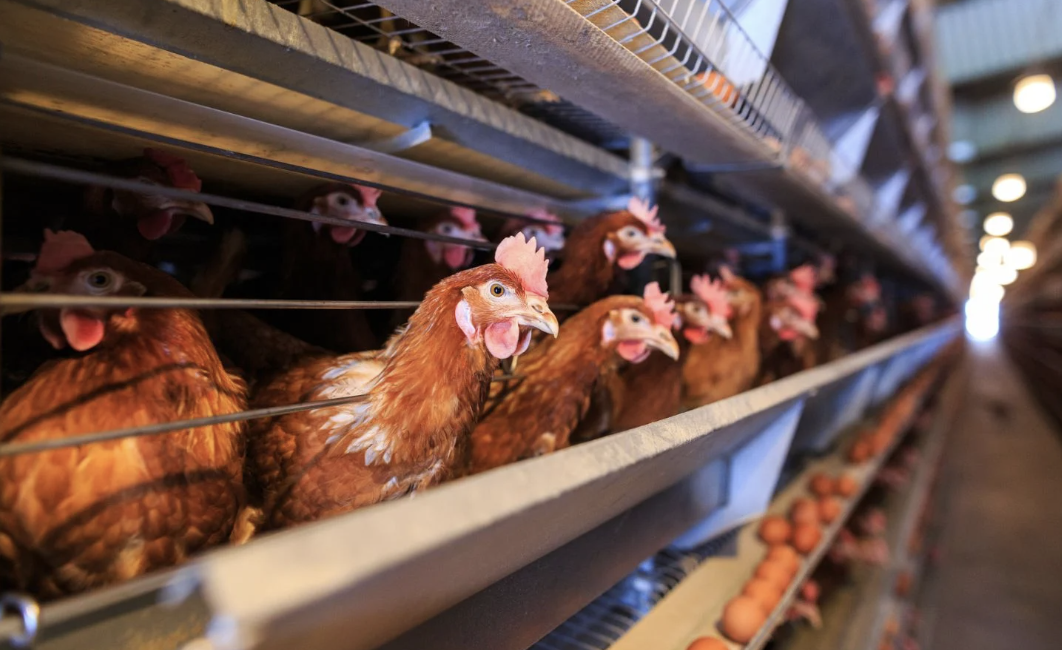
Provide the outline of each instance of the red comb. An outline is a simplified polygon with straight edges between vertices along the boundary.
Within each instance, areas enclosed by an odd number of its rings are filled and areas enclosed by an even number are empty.
[[[170,183],[175,188],[201,192],[202,182],[184,159],[168,152],[147,147],[143,152],[145,157],[165,170]]]
[[[648,230],[652,234],[663,234],[667,228],[657,219],[658,206],[650,206],[648,202],[637,197],[631,197],[628,203],[628,211],[645,224]]]
[[[57,273],[68,267],[72,262],[92,255],[94,251],[91,245],[83,235],[72,231],[62,231],[56,232],[46,229],[44,233],[44,241],[34,269],[34,273],[43,274]]]
[[[550,222],[545,224],[537,224],[543,227],[548,234],[553,235],[558,234],[563,231],[563,226],[559,218],[554,214],[544,209],[536,209],[529,212],[528,216],[532,217],[541,221]]]
[[[659,325],[669,328],[674,327],[675,315],[675,304],[673,300],[669,300],[668,295],[662,292],[657,282],[653,282],[646,285],[643,296],[644,301],[648,309],[652,312],[654,321]]]
[[[375,188],[368,187],[355,184],[350,184],[354,189],[358,191],[362,198],[362,203],[364,207],[376,207],[378,199],[382,194],[382,190]]]
[[[450,215],[460,223],[464,229],[471,229],[479,226],[476,216],[476,212],[474,209],[466,207],[454,207],[450,209]]]
[[[695,296],[707,305],[712,314],[729,318],[732,312],[727,291],[722,281],[718,280],[712,281],[709,276],[706,274],[694,276],[691,280],[691,289]]]
[[[538,248],[534,237],[528,242],[521,232],[502,240],[497,247],[495,254],[495,260],[498,264],[515,273],[520,278],[524,291],[548,297],[546,278],[548,267],[548,262],[545,258],[545,249]]]
[[[814,290],[817,279],[817,275],[815,267],[809,264],[805,264],[790,271],[789,276],[791,281],[797,288],[806,293],[810,293]]]

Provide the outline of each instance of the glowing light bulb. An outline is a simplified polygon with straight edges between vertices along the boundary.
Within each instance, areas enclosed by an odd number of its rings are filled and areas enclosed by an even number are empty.
[[[1001,257],[1006,254],[1010,247],[1010,242],[1006,239],[997,237],[985,243],[984,252],[992,255]]]
[[[1019,174],[1013,173],[1010,173],[999,176],[992,185],[992,194],[998,200],[1004,202],[1012,202],[1017,200],[1024,196],[1027,188],[1025,179]]]
[[[1025,270],[1030,268],[1036,264],[1037,256],[1035,245],[1027,241],[1018,241],[1013,243],[1004,255],[1004,261],[1005,265],[1016,270]]]
[[[1055,103],[1056,91],[1052,78],[1046,74],[1028,75],[1019,80],[1015,87],[1013,99],[1016,107],[1023,113],[1029,114],[1041,112]]]
[[[984,222],[984,229],[987,234],[994,236],[1001,237],[1010,233],[1013,229],[1013,218],[1009,214],[1002,212],[998,212],[989,215]]]

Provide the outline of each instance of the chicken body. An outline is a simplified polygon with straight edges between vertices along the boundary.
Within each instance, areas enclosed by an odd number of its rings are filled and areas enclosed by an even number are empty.
[[[198,551],[228,540],[243,502],[243,423],[229,423],[136,438],[126,438],[51,451],[0,458],[0,555],[12,563],[16,586],[45,598],[75,593],[129,578],[177,563]],[[0,406],[0,441],[13,442],[60,439],[79,434],[236,412],[247,408],[244,384],[225,372],[198,316],[187,310],[130,309],[99,315],[104,321],[103,340],[84,355],[49,362]],[[124,288],[135,287],[155,296],[191,295],[173,279],[156,270],[109,253],[97,253],[73,263],[62,275],[102,278],[105,272]],[[89,312],[73,316],[83,323],[95,317]],[[49,337],[62,336],[56,326]],[[64,324],[72,317],[63,310]]]
[[[712,403],[738,394],[752,387],[760,370],[760,356],[759,333],[763,310],[762,297],[758,289],[751,283],[739,277],[732,276],[726,279],[727,288],[733,293],[734,316],[730,325],[734,335],[730,338],[714,337],[690,350],[683,366],[683,405],[689,409]]]
[[[550,453],[570,446],[570,436],[586,413],[596,386],[608,383],[625,360],[617,351],[618,346],[639,343],[659,350],[667,345],[667,355],[678,357],[677,344],[667,329],[652,324],[653,315],[639,296],[613,296],[594,303],[567,320],[558,338],[539,343],[521,358],[519,369],[522,378],[514,381],[512,388],[487,405],[484,416],[472,433],[472,449],[468,472],[473,474],[529,457]],[[628,327],[631,334],[619,334],[612,342],[602,342],[605,327],[618,330]]]
[[[520,324],[556,332],[556,321],[544,301],[520,290],[518,276],[499,265],[493,264],[455,274],[433,287],[404,330],[397,333],[383,351],[313,359],[276,377],[256,393],[255,405],[264,406],[365,394],[366,401],[259,421],[251,429],[250,467],[263,491],[269,525],[276,527],[322,518],[419,491],[450,478],[464,464],[468,435],[478,418],[500,356],[509,356],[527,343],[531,332],[522,333],[518,345],[515,331],[496,356],[490,333],[493,327]],[[486,293],[500,283],[506,295],[495,304]],[[469,319],[461,326],[463,312]]]

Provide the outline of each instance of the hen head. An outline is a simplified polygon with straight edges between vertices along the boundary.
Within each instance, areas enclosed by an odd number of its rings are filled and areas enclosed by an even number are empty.
[[[526,350],[530,342],[532,328],[557,336],[559,332],[558,320],[547,305],[548,296],[545,278],[548,265],[542,249],[537,248],[535,240],[526,241],[521,233],[502,241],[495,254],[496,262],[456,274],[437,285],[428,296],[440,289],[444,293],[455,290],[460,294],[454,313],[457,324],[471,346],[483,345],[492,356],[501,360],[521,354]]]
[[[434,234],[482,242],[486,241],[481,232],[480,226],[476,218],[475,210],[465,207],[452,207],[446,212],[438,216],[430,222],[426,231]],[[468,267],[472,262],[474,251],[469,247],[446,242],[426,241],[425,245],[429,255],[434,262],[445,264],[452,272]]]
[[[665,236],[665,228],[656,216],[657,207],[649,208],[648,204],[633,197],[628,206],[628,210],[613,213],[603,216],[604,240],[602,244],[603,252],[608,260],[623,269],[630,270],[641,264],[647,254],[654,254],[673,259],[677,256],[674,246]]]
[[[721,280],[711,281],[707,274],[692,277],[691,284],[692,296],[687,296],[679,299],[677,309],[679,318],[678,325],[689,342],[695,344],[703,343],[714,333],[727,339],[732,338],[732,331],[728,321],[732,313],[728,291]]]
[[[719,268],[720,278],[728,294],[728,302],[732,309],[737,315],[742,317],[747,315],[762,302],[760,291],[749,281],[736,275],[729,267],[724,265]]]
[[[209,207],[202,202],[93,186],[87,191],[86,198],[87,209],[100,215],[112,211],[125,219],[135,219],[138,231],[145,239],[155,240],[178,231],[189,217],[213,224],[213,215]],[[184,159],[164,151],[149,148],[144,150],[143,157],[122,162],[116,166],[117,174],[149,184],[197,192],[201,191],[202,182]]]
[[[770,325],[777,333],[779,338],[784,341],[792,341],[802,337],[810,339],[818,339],[819,332],[815,322],[820,303],[816,296],[793,290],[783,297],[771,301],[769,308],[770,316]]]
[[[678,344],[671,331],[675,321],[674,302],[667,299],[666,294],[661,293],[656,282],[648,284],[642,300],[628,296],[615,296],[599,301],[609,308],[601,327],[601,343],[604,347],[614,349],[621,358],[632,363],[639,363],[645,360],[654,349],[677,361],[680,352]]]
[[[557,216],[545,210],[534,210],[527,215],[539,221],[529,222],[522,219],[509,219],[503,226],[500,232],[501,236],[510,236],[521,232],[528,240],[533,239],[546,251],[547,259],[553,259],[556,254],[564,248],[566,241],[564,227]]]
[[[314,189],[299,202],[299,207],[311,213],[355,223],[366,223],[384,226],[388,225],[376,203],[382,192],[378,189],[352,184],[331,183]],[[342,226],[313,222],[313,230],[318,233],[325,231],[335,243],[353,247],[360,243],[367,232],[354,226]]]
[[[68,231],[56,233],[45,231],[45,241],[30,280],[22,290],[45,293],[93,297],[135,297],[147,295],[180,295],[186,293],[176,280],[152,268],[109,251],[95,252],[82,235]],[[41,334],[56,350],[68,346],[82,353],[97,346],[111,336],[133,333],[138,329],[137,313],[133,308],[66,307],[42,310],[38,315]]]

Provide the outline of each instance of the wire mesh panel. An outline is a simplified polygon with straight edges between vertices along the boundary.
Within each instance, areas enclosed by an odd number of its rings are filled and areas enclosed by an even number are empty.
[[[534,645],[532,650],[606,650],[644,617],[687,576],[709,558],[720,553],[732,543],[738,532],[734,530],[691,550],[680,550],[676,548],[666,548],[641,563],[638,568]]]

